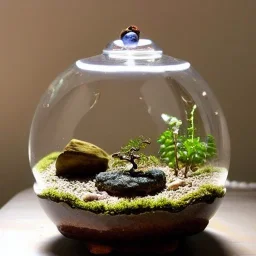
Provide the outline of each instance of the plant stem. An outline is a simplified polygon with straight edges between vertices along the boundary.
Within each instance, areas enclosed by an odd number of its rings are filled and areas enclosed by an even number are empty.
[[[173,134],[174,145],[175,159],[175,176],[178,176],[178,172],[179,168],[178,163],[178,159],[177,144],[177,134]]]
[[[189,120],[191,124],[191,138],[193,142],[194,136],[194,114],[196,107],[196,105],[194,105],[191,111],[190,115],[190,119]]]
[[[189,165],[187,165],[185,166],[184,177],[187,178],[187,174],[189,170]]]

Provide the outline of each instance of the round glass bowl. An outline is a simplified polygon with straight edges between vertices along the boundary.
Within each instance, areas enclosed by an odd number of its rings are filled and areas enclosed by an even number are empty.
[[[152,241],[156,248],[164,248],[163,243],[168,243],[171,251],[175,246],[175,242],[169,243],[182,236],[198,233],[204,229],[215,212],[225,192],[224,186],[229,167],[230,153],[229,136],[225,119],[221,108],[207,84],[188,62],[164,55],[161,49],[148,39],[140,39],[136,45],[131,48],[125,46],[121,40],[115,40],[106,47],[101,55],[79,60],[56,78],[42,97],[35,113],[31,129],[29,144],[29,154],[31,167],[36,181],[34,189],[45,211],[65,236],[107,246],[105,252],[115,249],[121,250],[127,247],[127,241],[132,241],[135,251]],[[140,246],[135,247],[139,240]]]

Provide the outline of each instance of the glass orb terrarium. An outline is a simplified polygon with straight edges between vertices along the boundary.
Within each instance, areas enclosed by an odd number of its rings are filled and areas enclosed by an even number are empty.
[[[169,252],[175,250],[179,238],[203,231],[218,207],[225,193],[225,182],[228,171],[230,154],[229,137],[226,122],[220,106],[206,83],[188,62],[164,55],[161,49],[149,39],[139,39],[140,33],[134,25],[121,32],[121,39],[109,43],[101,55],[79,60],[56,78],[44,94],[37,108],[32,124],[29,145],[30,164],[36,181],[34,189],[43,208],[64,236],[85,241],[92,253],[108,253],[113,250],[124,251],[142,251]]]

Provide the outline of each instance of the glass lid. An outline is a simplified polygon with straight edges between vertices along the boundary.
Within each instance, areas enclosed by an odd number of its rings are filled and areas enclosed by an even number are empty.
[[[162,49],[155,44],[152,40],[148,39],[140,39],[138,35],[134,31],[138,30],[136,26],[131,26],[122,32],[121,31],[120,39],[115,40],[108,44],[101,54],[93,57],[80,60],[76,61],[76,66],[82,70],[86,70],[102,72],[155,72],[178,71],[182,71],[187,69],[191,66],[189,62],[165,55],[164,56]]]

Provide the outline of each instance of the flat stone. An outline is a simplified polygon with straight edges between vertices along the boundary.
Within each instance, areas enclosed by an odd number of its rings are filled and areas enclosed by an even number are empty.
[[[136,171],[131,173],[129,172],[115,171],[111,171],[99,173],[96,177],[96,181],[95,186],[101,191],[106,191],[108,194],[116,196],[142,196],[151,195],[161,191],[165,188],[166,182],[166,178],[165,173],[161,170],[156,169],[152,169],[144,172],[140,171],[138,172]]]
[[[74,177],[78,176],[81,177],[85,177],[102,172],[106,171],[108,167],[109,156],[104,150],[93,144],[83,141],[75,139],[72,139],[65,148],[63,153],[59,155],[56,161],[56,176],[63,176]]]

